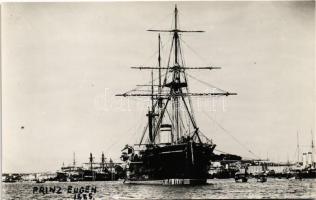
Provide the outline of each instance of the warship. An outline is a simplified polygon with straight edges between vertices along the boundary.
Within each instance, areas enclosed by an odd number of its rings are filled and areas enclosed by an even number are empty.
[[[125,183],[137,183],[144,184],[148,183],[173,185],[184,184],[194,185],[199,184],[206,184],[211,161],[216,160],[220,157],[213,152],[216,146],[211,139],[207,138],[200,130],[194,114],[193,107],[192,98],[202,96],[228,96],[237,94],[220,89],[214,92],[207,93],[199,92],[190,92],[188,82],[187,70],[211,70],[220,69],[220,67],[208,66],[186,66],[182,49],[182,42],[181,35],[187,33],[201,33],[205,31],[193,30],[186,30],[180,29],[178,22],[178,9],[175,5],[173,16],[173,28],[169,30],[160,30],[150,29],[149,32],[158,32],[158,62],[156,66],[136,66],[131,68],[151,71],[151,79],[150,84],[138,86],[139,87],[148,87],[151,89],[145,90],[139,90],[135,89],[121,94],[116,94],[116,96],[127,97],[146,97],[150,99],[150,103],[147,115],[147,120],[139,144],[127,145],[123,148],[121,158],[126,165],[126,174]],[[162,60],[161,47],[162,45],[160,33],[164,33],[162,32],[171,34],[171,40],[170,49],[166,64],[162,66]]]
[[[300,179],[305,178],[303,179],[310,178],[316,178],[316,169],[315,154],[314,135],[312,129],[311,132],[311,142],[310,151],[306,152],[303,153],[302,158],[302,162],[300,162],[300,148],[298,134],[297,132],[297,163],[291,168],[290,169],[289,174],[287,174],[287,178],[296,178]]]
[[[60,171],[57,171],[56,179],[60,182],[67,182],[88,181],[112,181],[116,180],[121,177],[123,173],[123,169],[120,167],[120,163],[114,163],[111,158],[107,163],[105,158],[104,153],[102,153],[101,160],[101,162],[96,162],[94,161],[94,157],[91,152],[88,160],[90,161],[86,163],[82,163],[87,166],[85,167],[77,166],[76,164],[75,157],[75,153],[74,156],[73,164],[69,166],[62,166]]]

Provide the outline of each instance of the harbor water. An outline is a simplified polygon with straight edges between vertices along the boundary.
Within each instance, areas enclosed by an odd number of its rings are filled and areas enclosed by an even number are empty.
[[[187,186],[147,185],[143,185],[125,184],[121,181],[109,182],[51,182],[39,183],[31,182],[9,183],[2,183],[2,199],[6,200],[17,199],[105,199],[200,199],[233,198],[292,198],[296,199],[301,198],[316,198],[316,183],[315,179],[296,180],[280,179],[268,179],[268,181],[263,183],[258,182],[254,179],[250,179],[247,183],[235,183],[234,179],[210,179],[207,185],[199,186]]]

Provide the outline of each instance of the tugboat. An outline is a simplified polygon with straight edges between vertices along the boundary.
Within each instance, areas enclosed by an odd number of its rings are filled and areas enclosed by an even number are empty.
[[[161,66],[161,37],[158,33],[158,67],[145,66],[133,67],[132,68],[143,70],[151,70],[151,84],[142,86],[151,86],[151,93],[147,92],[134,90],[121,94],[115,96],[130,97],[149,97],[151,101],[151,105],[146,115],[148,122],[145,127],[141,138],[139,144],[133,145],[127,145],[123,148],[121,159],[125,162],[127,171],[125,183],[131,183],[180,184],[206,184],[211,161],[216,159],[216,155],[213,152],[216,145],[201,132],[194,116],[192,102],[191,98],[197,96],[223,96],[236,95],[236,93],[231,93],[217,88],[215,92],[205,93],[197,92],[193,93],[189,91],[188,78],[187,70],[212,70],[221,68],[212,66],[200,67],[186,66],[183,57],[181,35],[187,33],[200,33],[205,31],[183,30],[179,28],[178,19],[178,10],[175,5],[174,14],[174,27],[170,30],[147,30],[153,32],[166,32],[172,35],[171,47],[166,66]],[[158,71],[158,78],[158,83],[154,83],[154,71]],[[166,72],[162,76],[162,70]]]

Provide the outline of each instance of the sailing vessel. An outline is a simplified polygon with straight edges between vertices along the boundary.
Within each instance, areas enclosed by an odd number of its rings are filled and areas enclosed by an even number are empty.
[[[214,92],[210,93],[190,92],[188,82],[187,70],[212,70],[221,68],[210,66],[202,67],[186,66],[183,57],[182,48],[181,34],[190,33],[200,33],[205,31],[182,30],[178,26],[178,9],[175,5],[174,14],[174,27],[170,30],[147,30],[152,32],[164,32],[171,33],[172,39],[170,52],[166,66],[161,66],[161,40],[160,33],[158,35],[158,67],[147,66],[131,67],[135,69],[146,70],[151,70],[151,84],[141,86],[151,86],[151,92],[141,92],[134,90],[115,96],[130,97],[149,97],[151,101],[150,109],[146,115],[148,122],[144,129],[143,134],[139,143],[131,146],[127,145],[123,148],[121,158],[126,164],[127,173],[125,182],[136,183],[149,183],[176,184],[205,184],[208,176],[209,167],[211,161],[217,159],[218,156],[213,153],[216,145],[200,131],[193,112],[192,102],[191,98],[197,96],[228,96],[237,94],[224,91]],[[158,72],[158,83],[154,83],[154,71]],[[164,75],[161,71],[165,71]]]

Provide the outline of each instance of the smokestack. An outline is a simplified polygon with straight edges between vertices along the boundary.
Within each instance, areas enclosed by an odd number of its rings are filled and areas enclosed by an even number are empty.
[[[312,165],[312,152],[308,152],[307,155],[307,165]]]
[[[305,167],[307,164],[307,154],[305,153],[303,153],[303,158],[302,159],[303,163],[303,167]]]

